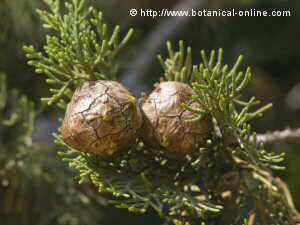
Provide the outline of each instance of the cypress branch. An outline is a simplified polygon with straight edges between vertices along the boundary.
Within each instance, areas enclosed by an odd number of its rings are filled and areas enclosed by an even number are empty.
[[[50,9],[50,12],[43,10],[36,10],[44,24],[44,27],[54,31],[54,35],[47,35],[44,50],[46,52],[39,52],[32,46],[24,46],[24,50],[28,59],[28,64],[35,67],[37,73],[41,73],[47,75],[47,82],[51,84],[56,84],[55,89],[58,91],[49,98],[42,99],[50,105],[61,99],[68,100],[69,96],[66,86],[71,86],[72,90],[85,81],[94,80],[117,80],[116,75],[118,71],[118,66],[116,62],[116,58],[126,45],[134,32],[130,29],[120,43],[120,27],[116,26],[110,36],[106,25],[103,21],[102,14],[91,7],[87,8],[83,0],[72,1],[72,3],[66,2],[65,7],[67,11],[66,15],[61,15],[60,0],[46,0],[45,2]],[[57,104],[61,107],[64,105],[61,102]]]
[[[200,146],[195,154],[175,156],[161,148],[151,146],[138,138],[135,145],[120,155],[102,156],[78,151],[67,145],[59,134],[54,134],[57,143],[67,150],[59,153],[64,161],[79,174],[78,179],[79,183],[92,182],[100,192],[109,192],[112,196],[107,202],[121,208],[126,208],[130,211],[143,213],[151,207],[168,223],[183,224],[209,223],[236,224],[251,224],[254,216],[262,224],[295,224],[298,219],[288,194],[271,173],[271,169],[282,169],[280,162],[285,159],[283,154],[275,154],[267,151],[263,143],[259,144],[256,133],[252,131],[249,121],[263,115],[273,105],[269,104],[253,112],[250,108],[259,103],[254,97],[247,101],[241,100],[241,94],[251,79],[251,72],[249,67],[245,72],[239,71],[243,58],[239,56],[231,69],[226,65],[222,65],[223,51],[213,51],[208,55],[201,50],[202,62],[193,65],[191,47],[185,49],[183,41],[179,41],[178,52],[167,41],[168,58],[157,57],[164,71],[165,80],[183,82],[191,86],[195,93],[182,107],[193,114],[193,118],[187,118],[187,122],[197,122],[207,115],[215,121],[215,126],[219,133],[213,133],[204,146]],[[52,12],[38,11],[47,28],[52,29],[57,35],[46,37],[45,53],[38,52],[33,46],[25,46],[24,49],[30,61],[28,63],[36,68],[36,72],[46,74],[48,83],[58,85],[50,91],[54,95],[44,100],[49,104],[56,102],[60,108],[66,108],[67,103],[76,87],[85,81],[102,80],[117,80],[118,68],[115,59],[133,34],[131,29],[120,43],[119,39],[120,29],[117,25],[109,36],[108,27],[103,21],[102,14],[91,8],[86,7],[83,0],[65,4],[68,13],[60,15],[59,1],[45,0]],[[199,103],[199,108],[191,105],[195,102]],[[247,205],[250,199],[254,206]],[[237,111],[242,104],[242,109]]]

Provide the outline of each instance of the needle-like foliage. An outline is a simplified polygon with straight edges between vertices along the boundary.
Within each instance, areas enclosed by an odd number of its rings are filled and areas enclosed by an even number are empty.
[[[240,174],[240,181],[244,182],[245,187],[239,186],[241,195],[246,189],[248,193],[255,201],[255,207],[257,211],[249,215],[249,219],[254,223],[254,217],[258,216],[262,224],[295,224],[299,219],[299,215],[292,202],[288,190],[282,181],[278,178],[274,178],[269,169],[283,170],[284,166],[278,164],[284,160],[284,153],[276,154],[267,151],[263,143],[258,143],[256,139],[256,133],[251,131],[251,127],[249,121],[263,116],[263,113],[272,107],[271,103],[253,111],[249,111],[261,102],[254,97],[246,102],[241,100],[241,94],[243,90],[247,85],[252,77],[249,66],[245,72],[239,71],[244,56],[239,56],[235,63],[231,69],[226,65],[222,65],[223,52],[220,48],[217,57],[215,51],[211,51],[209,58],[202,50],[201,54],[203,62],[198,65],[194,65],[191,70],[191,49],[187,47],[187,55],[185,60],[184,51],[183,42],[179,42],[179,51],[174,53],[170,43],[167,43],[169,58],[164,61],[160,55],[158,58],[164,69],[165,79],[186,82],[192,86],[196,94],[192,97],[202,108],[195,108],[183,103],[183,107],[196,115],[192,118],[188,119],[189,122],[195,122],[201,119],[206,113],[211,114],[215,121],[216,132],[219,138],[218,150],[225,152],[225,156]],[[263,197],[268,194],[268,198]]]
[[[187,118],[187,122],[194,123],[201,119],[204,114],[209,114],[215,122],[215,131],[211,138],[207,140],[207,145],[194,154],[183,157],[172,156],[160,149],[155,149],[138,140],[138,144],[122,155],[106,157],[80,152],[66,145],[59,134],[54,134],[57,143],[65,147],[66,151],[60,153],[64,160],[73,168],[79,172],[79,183],[92,181],[100,192],[111,193],[111,197],[107,199],[107,203],[136,212],[143,213],[151,207],[168,223],[183,224],[253,224],[254,219],[259,224],[289,225],[296,223],[297,214],[281,181],[273,177],[269,169],[282,169],[276,164],[283,160],[283,154],[277,155],[267,152],[263,144],[257,143],[255,134],[248,123],[251,120],[259,117],[273,105],[269,104],[255,111],[251,111],[251,107],[259,103],[254,97],[247,102],[241,101],[241,93],[251,79],[250,68],[239,72],[243,56],[239,57],[232,68],[222,65],[222,49],[216,58],[216,52],[212,50],[209,59],[202,50],[202,63],[193,65],[191,48],[187,48],[186,56],[182,40],[179,44],[179,51],[174,51],[170,43],[166,43],[170,57],[165,60],[160,55],[158,58],[163,67],[166,80],[184,82],[192,86],[196,94],[190,100],[197,102],[202,108],[195,108],[185,103],[182,107],[194,113],[193,118]],[[24,48],[29,59],[29,64],[36,67],[36,72],[46,74],[48,83],[57,85],[58,89],[51,89],[53,96],[45,100],[50,104],[64,96],[71,97],[74,89],[84,81],[104,79],[116,80],[117,69],[114,58],[124,46],[133,32],[129,31],[121,43],[117,41],[120,28],[116,27],[111,37],[107,36],[107,26],[102,23],[102,14],[84,6],[84,1],[73,0],[72,3],[66,3],[67,15],[60,15],[59,0],[44,0],[51,7],[51,13],[44,11],[38,11],[47,28],[51,28],[58,36],[47,37],[47,42],[44,48],[46,55],[38,52],[31,46]],[[65,103],[60,99],[58,106],[65,108]]]
[[[45,0],[44,2],[49,6],[50,12],[43,10],[36,10],[44,24],[44,27],[50,29],[52,33],[46,36],[46,44],[44,47],[44,52],[40,52],[32,46],[24,46],[27,58],[29,58],[28,64],[34,66],[36,72],[47,75],[46,83],[56,86],[50,90],[52,97],[48,98],[42,98],[42,100],[50,105],[55,102],[58,102],[58,106],[64,109],[66,106],[62,97],[70,98],[75,87],[84,81],[95,80],[117,80],[116,75],[118,71],[118,67],[116,63],[116,58],[122,49],[123,49],[133,33],[131,28],[120,42],[120,27],[116,26],[111,33],[107,26],[103,21],[103,16],[101,12],[97,12],[93,7],[87,8],[84,4],[84,0],[73,0],[72,3],[66,2],[65,5],[67,13],[63,15],[60,13],[60,0]]]
[[[26,96],[21,94],[15,89],[10,89],[7,84],[5,75],[0,74],[0,148],[1,152],[0,157],[0,190],[1,196],[0,207],[2,212],[1,219],[1,224],[16,224],[20,225],[35,224],[42,224],[46,225],[55,224],[65,225],[92,224],[98,224],[104,216],[103,207],[100,201],[91,198],[74,184],[72,177],[73,173],[60,163],[59,158],[51,152],[52,147],[36,140],[36,138],[32,138],[35,119],[38,112],[34,110],[33,103]],[[44,199],[48,200],[46,206]],[[82,190],[88,187],[84,186]]]

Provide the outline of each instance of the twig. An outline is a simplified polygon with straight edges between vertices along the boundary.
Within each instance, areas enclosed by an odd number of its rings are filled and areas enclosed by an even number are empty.
[[[257,137],[257,142],[262,142],[265,144],[272,144],[277,142],[288,141],[300,141],[300,128],[294,129],[287,128],[287,129],[280,131],[269,132],[265,134],[258,134]]]
[[[258,180],[267,185],[272,192],[269,193],[273,196],[275,196],[275,194],[280,194],[280,195],[283,199],[284,207],[286,207],[289,211],[291,218],[295,221],[295,225],[300,225],[300,215],[296,208],[295,207],[291,194],[287,186],[280,178],[272,176],[272,174],[267,171],[257,168],[256,166],[249,163],[235,156],[231,159],[236,163],[242,168],[252,170],[251,174],[253,178]],[[258,203],[257,207],[263,209],[261,213],[261,216],[263,216],[265,211],[263,206],[262,205],[261,207],[259,202],[255,202]],[[267,223],[262,223],[265,224]]]
[[[274,181],[275,185],[276,183],[277,187],[279,187],[281,192],[284,197],[284,199],[286,203],[289,207],[288,208],[290,211],[291,215],[297,223],[296,225],[300,225],[300,214],[295,207],[291,194],[286,184],[279,178],[275,178]]]

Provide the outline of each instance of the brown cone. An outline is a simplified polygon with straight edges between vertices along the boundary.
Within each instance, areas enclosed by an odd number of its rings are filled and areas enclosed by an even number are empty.
[[[142,108],[144,115],[143,137],[145,142],[155,147],[166,149],[170,152],[177,154],[189,154],[194,152],[205,143],[207,138],[209,138],[213,127],[210,116],[206,116],[201,120],[197,122],[186,122],[185,120],[194,116],[191,112],[182,108],[182,103],[191,103],[191,97],[194,93],[193,89],[186,84],[178,82],[170,81],[168,82],[161,82],[153,92],[149,96],[143,105]],[[194,108],[200,108],[199,104],[194,102],[190,105]]]
[[[113,81],[90,81],[77,88],[68,106],[62,126],[61,130],[62,136],[64,141],[73,148],[83,152],[94,153],[100,155],[111,155],[116,152],[130,148],[136,142],[137,130],[142,126],[142,115],[138,104],[130,92],[120,83]]]

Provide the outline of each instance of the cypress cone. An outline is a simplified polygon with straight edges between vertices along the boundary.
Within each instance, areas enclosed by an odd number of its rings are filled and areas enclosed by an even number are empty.
[[[161,82],[156,88],[148,97],[142,106],[142,110],[144,114],[143,137],[144,141],[154,147],[164,149],[171,153],[179,155],[191,154],[206,143],[207,138],[209,138],[213,127],[210,115],[204,116],[201,120],[194,122],[187,122],[186,119],[191,118],[194,114],[183,108],[181,104],[186,103],[195,108],[201,108],[199,104],[191,100],[191,96],[195,94],[192,88],[186,84],[179,82],[170,81],[166,82]]]
[[[121,83],[113,81],[87,81],[75,90],[74,94],[67,108],[64,120],[63,121],[61,130],[63,141],[73,148],[85,152],[92,153],[104,156],[113,154],[117,152],[124,151],[136,143],[137,131],[142,126],[142,116],[140,108],[134,97]]]

